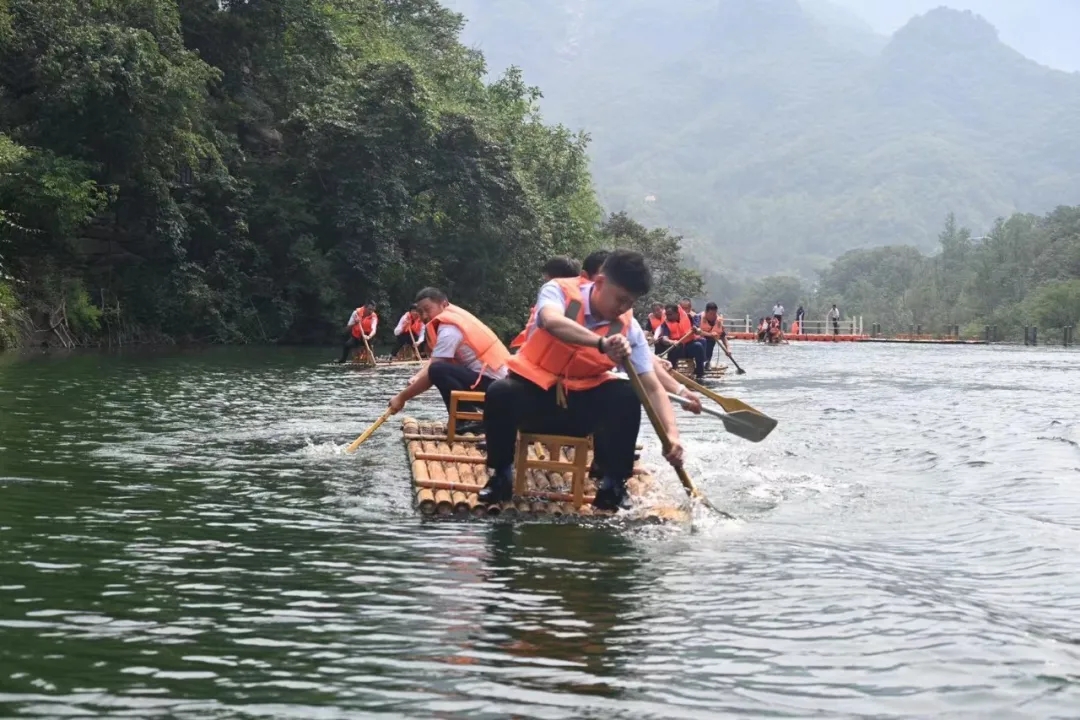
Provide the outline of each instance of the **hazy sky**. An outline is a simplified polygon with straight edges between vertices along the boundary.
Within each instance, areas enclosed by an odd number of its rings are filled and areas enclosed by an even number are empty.
[[[1043,64],[1069,71],[1080,71],[1080,0],[832,0],[836,3],[855,11],[881,33],[891,34],[913,16],[942,5],[959,9],[976,11],[996,26],[1003,41],[1029,57]]]

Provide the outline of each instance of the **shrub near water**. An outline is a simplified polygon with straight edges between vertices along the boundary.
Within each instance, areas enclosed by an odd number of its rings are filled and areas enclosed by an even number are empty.
[[[0,351],[16,347],[18,336],[15,321],[15,315],[18,309],[16,297],[9,283],[0,278]]]

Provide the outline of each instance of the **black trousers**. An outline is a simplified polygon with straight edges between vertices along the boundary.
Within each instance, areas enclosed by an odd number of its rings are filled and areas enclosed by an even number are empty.
[[[342,354],[339,362],[343,363],[348,359],[351,352],[354,348],[362,348],[364,345],[362,338],[357,338],[349,334],[343,346]]]
[[[624,480],[632,476],[636,444],[641,420],[641,404],[629,381],[613,379],[593,389],[567,392],[567,408],[560,408],[556,401],[556,389],[545,390],[512,372],[508,377],[492,384],[486,394],[484,421],[489,467],[501,470],[513,464],[518,431],[584,437],[590,434],[594,435],[594,466],[613,478]]]
[[[433,361],[428,368],[428,374],[431,381],[440,393],[447,409],[449,412],[451,393],[456,390],[487,391],[495,380],[485,375],[481,377],[480,381],[477,385],[477,372],[457,363],[446,361]],[[476,403],[459,403],[459,409],[465,411],[478,411],[482,408]]]
[[[699,377],[704,374],[704,367],[707,357],[705,344],[697,339],[688,343],[678,345],[671,349],[666,356],[668,360],[674,364],[684,358],[693,360],[695,365],[695,375]]]

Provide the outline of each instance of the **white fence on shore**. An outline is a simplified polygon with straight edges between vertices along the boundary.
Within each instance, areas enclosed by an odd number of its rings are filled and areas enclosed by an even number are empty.
[[[839,319],[835,324],[830,319],[816,320],[804,320],[800,328],[800,334],[816,334],[863,335],[863,316]],[[724,329],[730,333],[757,333],[758,320],[747,315],[743,318],[736,318],[724,317]],[[784,319],[783,326],[784,333],[790,333],[793,320]]]

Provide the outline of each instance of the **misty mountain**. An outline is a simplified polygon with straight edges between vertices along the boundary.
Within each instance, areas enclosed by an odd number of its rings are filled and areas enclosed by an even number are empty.
[[[1046,65],[1068,71],[1080,71],[1080,45],[1077,41],[1077,35],[1080,30],[1080,2],[1071,0],[828,0],[869,24],[879,32],[890,35],[914,16],[927,12],[941,5],[961,10],[970,10],[983,16],[998,28],[1004,41],[1024,54]]]
[[[469,18],[464,39],[484,51],[493,72],[515,63],[543,92],[546,117],[592,134],[592,167],[602,199],[610,210],[626,210],[648,224],[667,225],[688,236],[688,246],[711,268],[748,271],[809,270],[852,248],[894,244],[932,248],[944,216],[952,210],[961,224],[980,229],[1016,210],[1043,212],[1080,196],[1080,76],[1044,68],[1002,43],[994,26],[972,13],[940,9],[915,18],[887,39],[825,0],[593,0],[455,0],[449,4]]]

